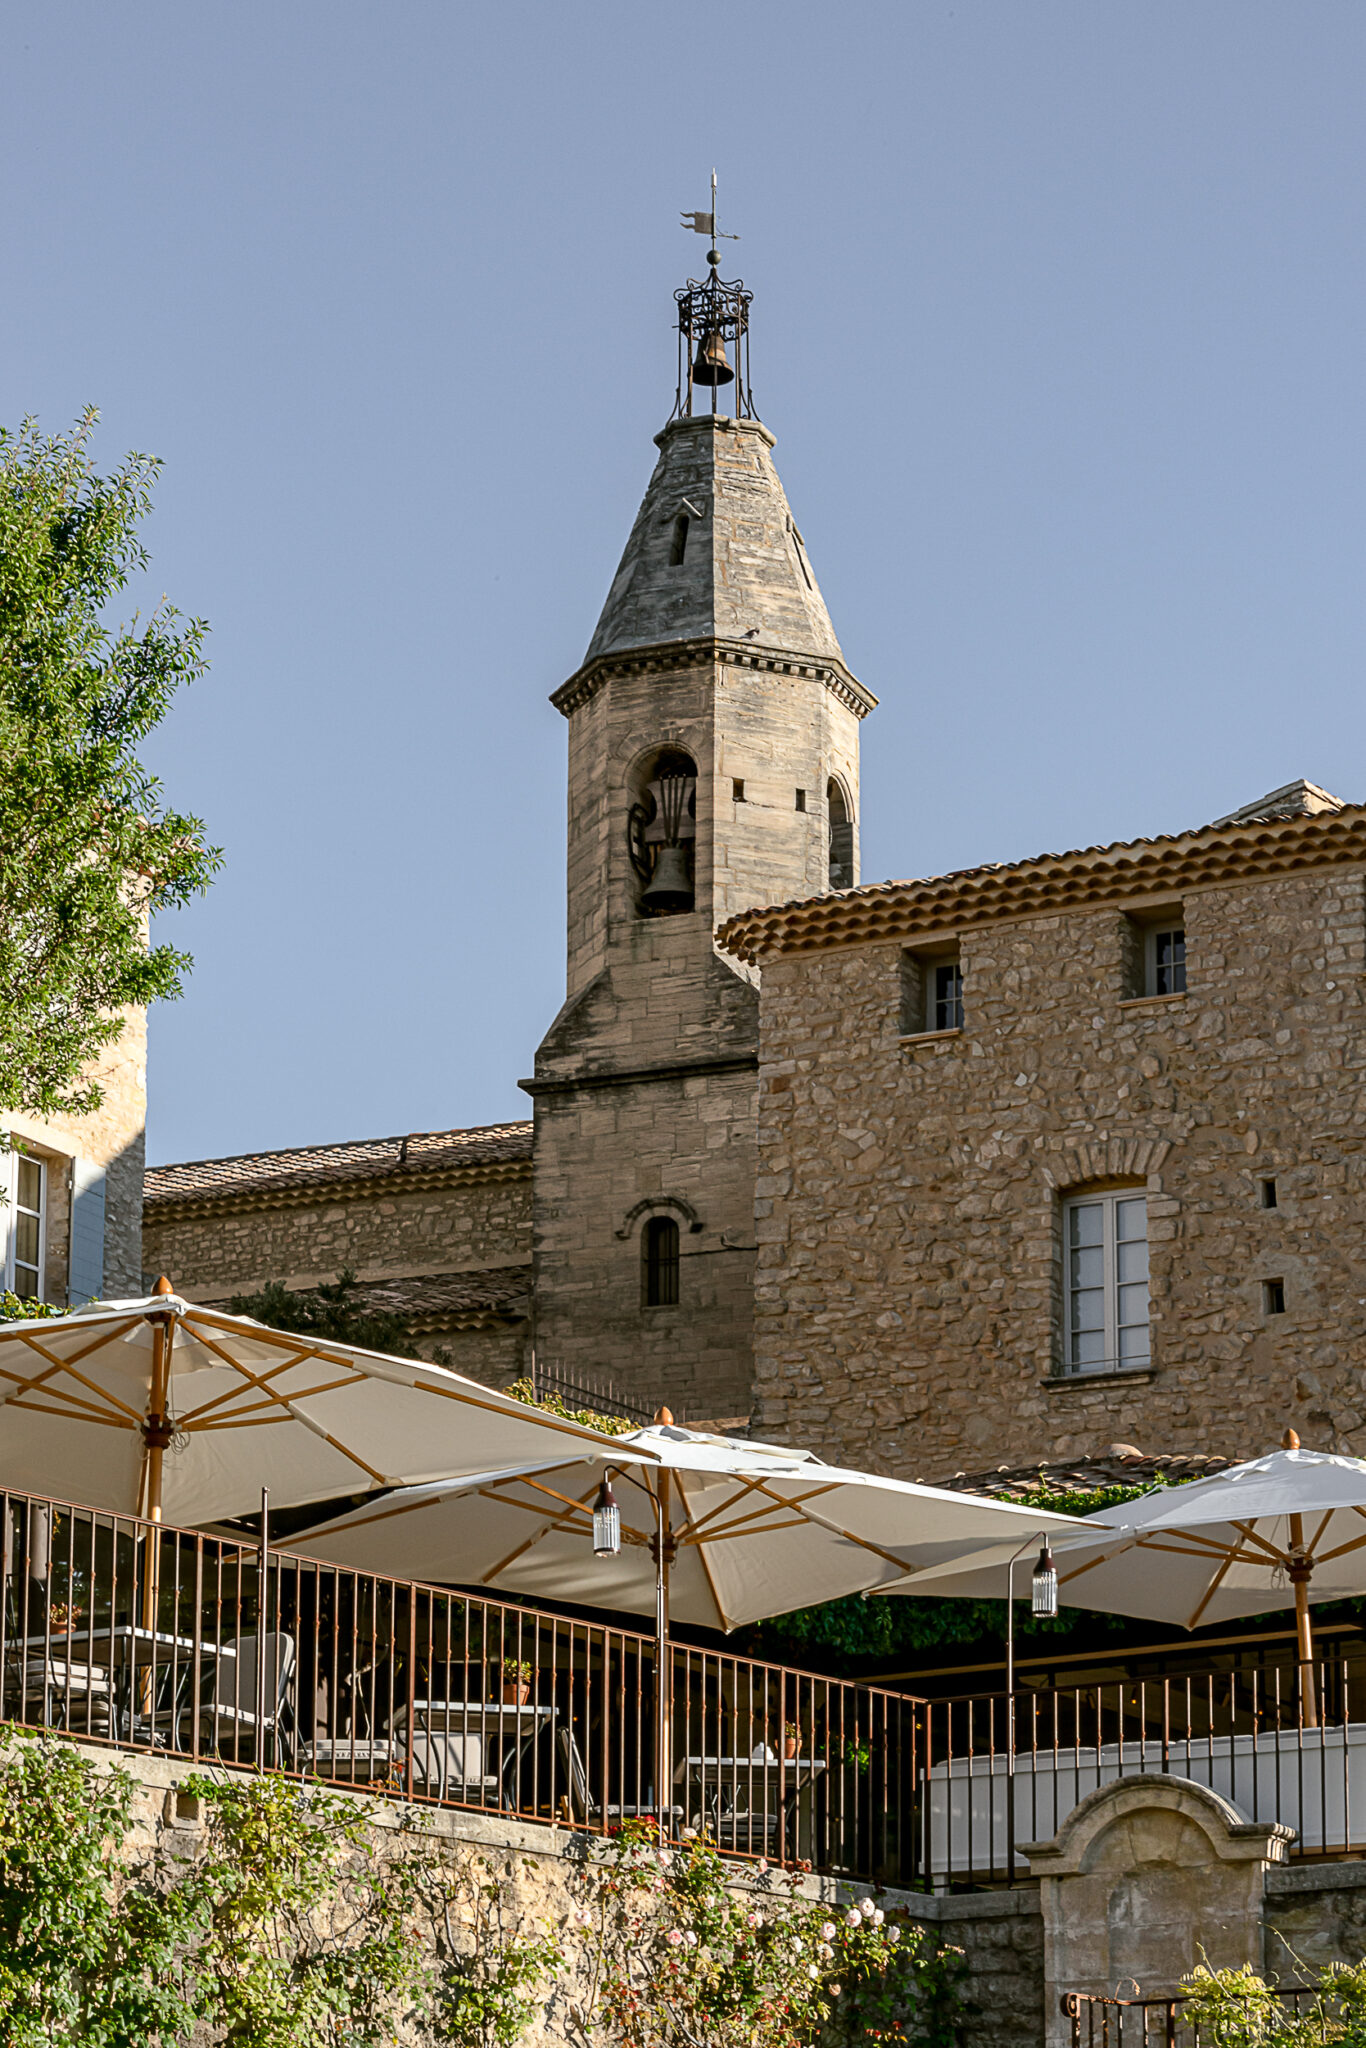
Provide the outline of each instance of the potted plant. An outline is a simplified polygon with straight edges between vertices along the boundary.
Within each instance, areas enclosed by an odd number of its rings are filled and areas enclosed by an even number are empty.
[[[520,1660],[504,1660],[501,1667],[502,1695],[504,1703],[525,1704],[529,1702],[534,1671],[531,1662]]]
[[[793,1722],[785,1722],[783,1730],[784,1743],[783,1754],[785,1760],[794,1760],[799,1754],[801,1733],[800,1724]]]

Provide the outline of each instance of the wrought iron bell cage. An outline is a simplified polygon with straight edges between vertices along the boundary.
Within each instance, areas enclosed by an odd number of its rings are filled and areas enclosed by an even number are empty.
[[[749,314],[753,294],[745,288],[742,280],[722,281],[718,273],[719,254],[714,248],[708,252],[709,276],[704,282],[692,279],[674,294],[678,310],[678,376],[674,417],[685,418],[701,412],[727,412],[741,418],[757,418],[750,383]],[[699,364],[714,358],[717,344],[731,352],[725,363],[731,374],[710,381],[698,375]],[[720,393],[733,381],[725,406],[718,401]],[[710,397],[710,405],[696,403],[699,394]]]

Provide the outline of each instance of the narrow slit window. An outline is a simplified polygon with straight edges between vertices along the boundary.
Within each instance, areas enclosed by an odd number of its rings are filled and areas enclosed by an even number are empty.
[[[681,566],[685,559],[689,528],[689,518],[681,514],[674,520],[669,558],[671,566]]]
[[[1268,1316],[1284,1314],[1286,1310],[1285,1287],[1283,1279],[1277,1278],[1262,1281],[1263,1313]]]
[[[797,788],[795,794],[795,808],[797,812],[804,813],[807,809],[807,791],[803,788]]]
[[[669,1217],[657,1216],[647,1220],[642,1236],[643,1292],[644,1305],[651,1307],[676,1306],[679,1300],[680,1239],[678,1223]]]
[[[745,782],[743,778],[732,778],[732,798],[735,803],[742,803],[746,801],[745,792]]]
[[[1265,1178],[1260,1181],[1261,1205],[1262,1209],[1274,1209],[1278,1207],[1277,1184],[1275,1178]]]

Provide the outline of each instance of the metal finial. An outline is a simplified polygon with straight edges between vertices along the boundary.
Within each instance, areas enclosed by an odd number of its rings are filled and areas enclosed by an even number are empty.
[[[692,417],[696,388],[711,391],[710,414],[718,414],[718,389],[734,384],[733,405],[736,417],[757,418],[749,383],[749,309],[753,298],[739,279],[727,283],[719,277],[719,240],[740,238],[720,231],[717,222],[717,176],[714,167],[711,174],[711,210],[683,214],[683,228],[709,236],[707,259],[710,275],[703,281],[691,279],[675,296],[678,309],[679,369],[675,417]],[[727,353],[727,343],[733,346],[735,358],[733,368]]]

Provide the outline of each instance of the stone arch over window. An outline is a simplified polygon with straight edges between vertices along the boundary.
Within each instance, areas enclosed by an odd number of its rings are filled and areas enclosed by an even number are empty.
[[[636,906],[640,916],[678,915],[692,911],[695,903],[695,859],[697,766],[692,756],[679,747],[665,746],[648,753],[638,761],[629,779],[630,801],[627,822],[627,842],[631,863],[639,883]]]
[[[694,1207],[684,1198],[670,1195],[646,1197],[639,1201],[627,1212],[615,1234],[621,1240],[628,1240],[641,1218],[650,1214],[670,1212],[687,1224],[690,1234],[699,1234],[706,1227]]]
[[[854,824],[852,808],[846,791],[838,778],[832,777],[827,780],[826,796],[828,827],[828,884],[831,890],[852,887],[855,881],[854,864]]]

